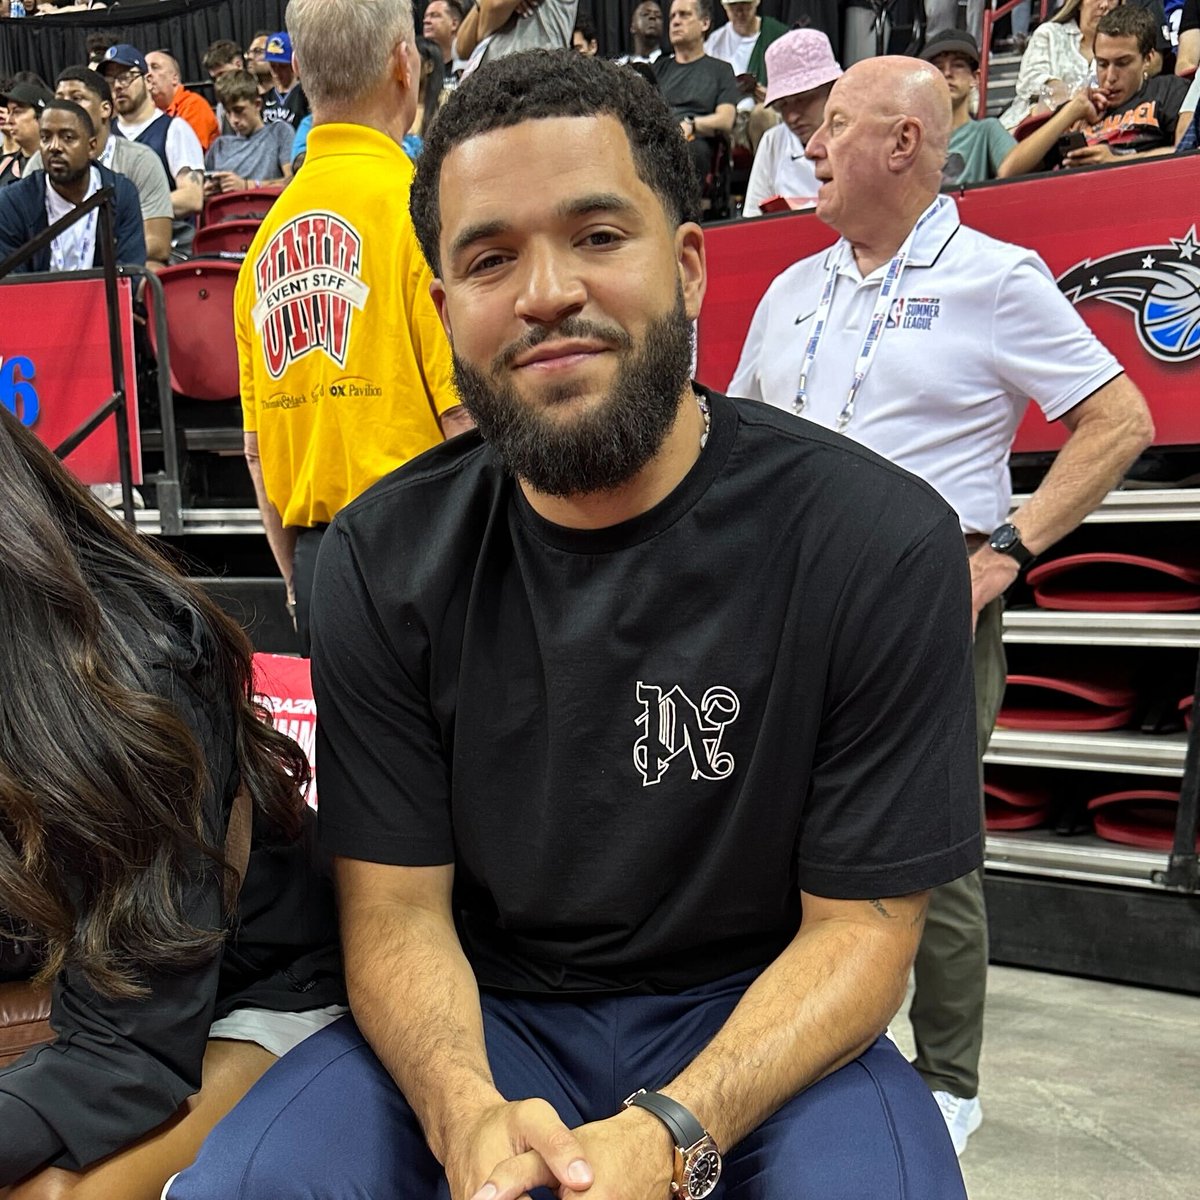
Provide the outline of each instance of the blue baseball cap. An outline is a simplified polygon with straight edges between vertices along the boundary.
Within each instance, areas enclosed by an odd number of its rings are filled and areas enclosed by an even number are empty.
[[[290,37],[286,30],[270,34],[268,39],[264,54],[265,61],[278,63],[291,64],[293,52]]]
[[[97,67],[98,72],[104,75],[106,66],[111,63],[126,68],[135,68],[144,76],[148,74],[148,65],[142,53],[134,46],[130,44],[117,44],[107,49]]]

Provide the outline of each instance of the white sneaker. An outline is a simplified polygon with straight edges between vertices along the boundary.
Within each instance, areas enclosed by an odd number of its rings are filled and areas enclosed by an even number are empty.
[[[941,1110],[951,1136],[956,1155],[961,1156],[966,1147],[969,1136],[978,1129],[982,1121],[982,1108],[978,1098],[964,1099],[945,1091],[934,1091],[933,1094]]]

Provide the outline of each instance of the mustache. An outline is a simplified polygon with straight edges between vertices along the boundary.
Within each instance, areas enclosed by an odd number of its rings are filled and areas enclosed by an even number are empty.
[[[510,367],[518,356],[555,337],[567,338],[592,339],[605,342],[622,351],[629,350],[633,344],[633,338],[622,328],[576,317],[569,317],[554,326],[536,326],[521,338],[505,347],[493,360],[494,368],[498,370]]]

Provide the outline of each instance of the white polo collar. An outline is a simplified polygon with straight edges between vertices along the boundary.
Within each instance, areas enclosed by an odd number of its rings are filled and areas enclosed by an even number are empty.
[[[918,233],[910,253],[908,264],[912,267],[931,267],[961,224],[956,202],[950,195],[943,195],[941,208]],[[825,256],[823,264],[827,270],[834,263],[839,273],[853,279],[857,283],[865,281],[859,271],[850,243],[843,236],[830,247]],[[888,263],[884,263],[864,279],[873,279],[886,271]]]

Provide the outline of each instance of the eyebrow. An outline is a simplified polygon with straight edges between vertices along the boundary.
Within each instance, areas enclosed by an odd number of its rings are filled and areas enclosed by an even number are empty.
[[[557,207],[555,214],[559,219],[571,220],[597,212],[610,212],[622,215],[634,215],[640,210],[631,200],[616,193],[594,193],[566,201]],[[473,244],[508,232],[511,226],[502,219],[483,221],[469,225],[454,238],[450,248],[450,257],[454,259]]]

